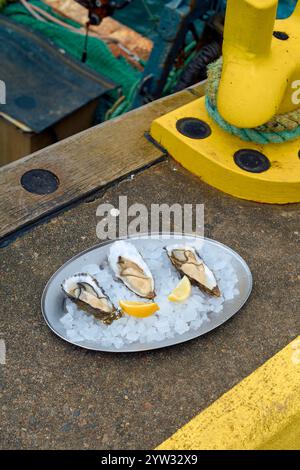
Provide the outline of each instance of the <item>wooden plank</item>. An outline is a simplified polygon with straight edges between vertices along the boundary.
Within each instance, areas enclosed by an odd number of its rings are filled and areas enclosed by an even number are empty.
[[[194,94],[198,97],[201,97],[205,95],[206,88],[207,82],[207,80],[204,80],[194,85],[189,88],[189,91]]]
[[[58,210],[114,181],[155,161],[161,157],[161,151],[144,138],[144,133],[149,130],[152,120],[195,99],[197,97],[188,91],[183,91],[140,108],[112,121],[94,127],[1,168],[0,175],[1,194],[0,199],[0,237],[5,237],[23,227],[54,211]],[[51,171],[58,177],[60,184],[56,192],[46,195],[35,195],[24,190],[20,183],[21,175],[32,169],[46,169]]]

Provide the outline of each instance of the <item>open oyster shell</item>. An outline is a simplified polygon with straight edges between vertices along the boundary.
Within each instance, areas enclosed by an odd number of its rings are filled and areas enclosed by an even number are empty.
[[[111,267],[118,278],[133,292],[139,296],[144,298],[151,299],[155,298],[154,283],[154,279],[147,265],[138,251],[135,246],[130,243],[122,241],[117,241],[111,246],[108,259]]]
[[[172,263],[181,274],[186,276],[190,279],[191,283],[198,286],[201,290],[210,295],[220,297],[221,293],[214,274],[213,273],[204,262],[197,253],[194,248],[188,246],[174,245],[165,248]]]
[[[65,280],[62,284],[62,288],[64,292],[71,300],[77,304],[79,308],[87,313],[91,314],[102,321],[106,324],[110,324],[116,319],[120,318],[120,313],[114,306],[110,300],[105,294],[94,277],[88,274],[83,273],[79,273]]]

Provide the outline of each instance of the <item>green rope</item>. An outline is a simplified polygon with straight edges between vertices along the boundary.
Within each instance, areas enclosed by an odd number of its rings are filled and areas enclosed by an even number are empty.
[[[158,25],[160,21],[160,17],[152,13],[152,12],[147,0],[142,0],[142,4],[148,16],[149,22],[151,26],[152,23],[152,25],[146,34],[148,36],[154,31],[156,30]]]
[[[242,140],[254,142],[259,144],[276,143],[281,143],[295,139],[300,136],[300,109],[284,114],[274,116],[271,121],[261,126],[254,128],[238,128],[230,124],[222,118],[217,109],[217,94],[221,77],[222,69],[222,57],[208,67],[208,79],[206,91],[206,107],[209,114],[214,121],[223,129],[227,132],[241,138]]]
[[[133,85],[127,97],[122,101],[121,101],[120,105],[116,107],[112,107],[112,109],[107,112],[106,116],[106,120],[112,119],[121,115],[129,111],[130,109],[135,96],[136,96],[136,92],[138,88],[140,85],[140,80],[137,80]]]
[[[162,94],[165,96],[170,94],[173,93],[176,86],[183,71],[195,56],[197,51],[196,52],[196,48],[197,44],[196,41],[191,41],[190,43],[185,46],[184,51],[184,63],[183,67],[178,68],[175,66],[172,68],[170,72]]]
[[[156,15],[153,14],[151,10],[149,5],[148,4],[147,0],[142,0],[142,3],[148,15],[150,21],[155,22],[156,22],[158,18],[159,19]]]

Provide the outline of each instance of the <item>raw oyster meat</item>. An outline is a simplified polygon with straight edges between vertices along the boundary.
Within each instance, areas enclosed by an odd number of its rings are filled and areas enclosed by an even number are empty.
[[[94,277],[88,274],[82,273],[78,273],[65,280],[62,284],[62,288],[64,292],[71,300],[77,304],[79,308],[87,313],[91,314],[102,321],[106,324],[110,324],[116,319],[120,318],[120,313],[114,306],[110,300],[105,294]]]
[[[111,246],[108,261],[117,278],[121,280],[130,290],[139,296],[144,298],[151,299],[155,298],[154,283],[154,279],[147,265],[134,245],[130,243],[122,241],[117,241]]]
[[[221,293],[214,274],[199,256],[193,247],[177,245],[166,247],[167,253],[172,263],[181,274],[187,276],[193,284],[198,286],[201,290],[210,295],[220,297]]]

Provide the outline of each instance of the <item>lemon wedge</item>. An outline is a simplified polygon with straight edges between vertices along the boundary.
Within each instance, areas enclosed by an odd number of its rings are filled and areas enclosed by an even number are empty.
[[[174,302],[179,302],[177,303],[183,302],[189,298],[191,294],[191,283],[187,276],[184,276],[176,287],[171,293],[168,298],[169,301]]]
[[[119,304],[123,312],[127,313],[129,315],[139,318],[144,318],[148,317],[152,315],[157,311],[159,310],[159,305],[153,302],[151,303],[140,302],[126,301],[119,300]]]

